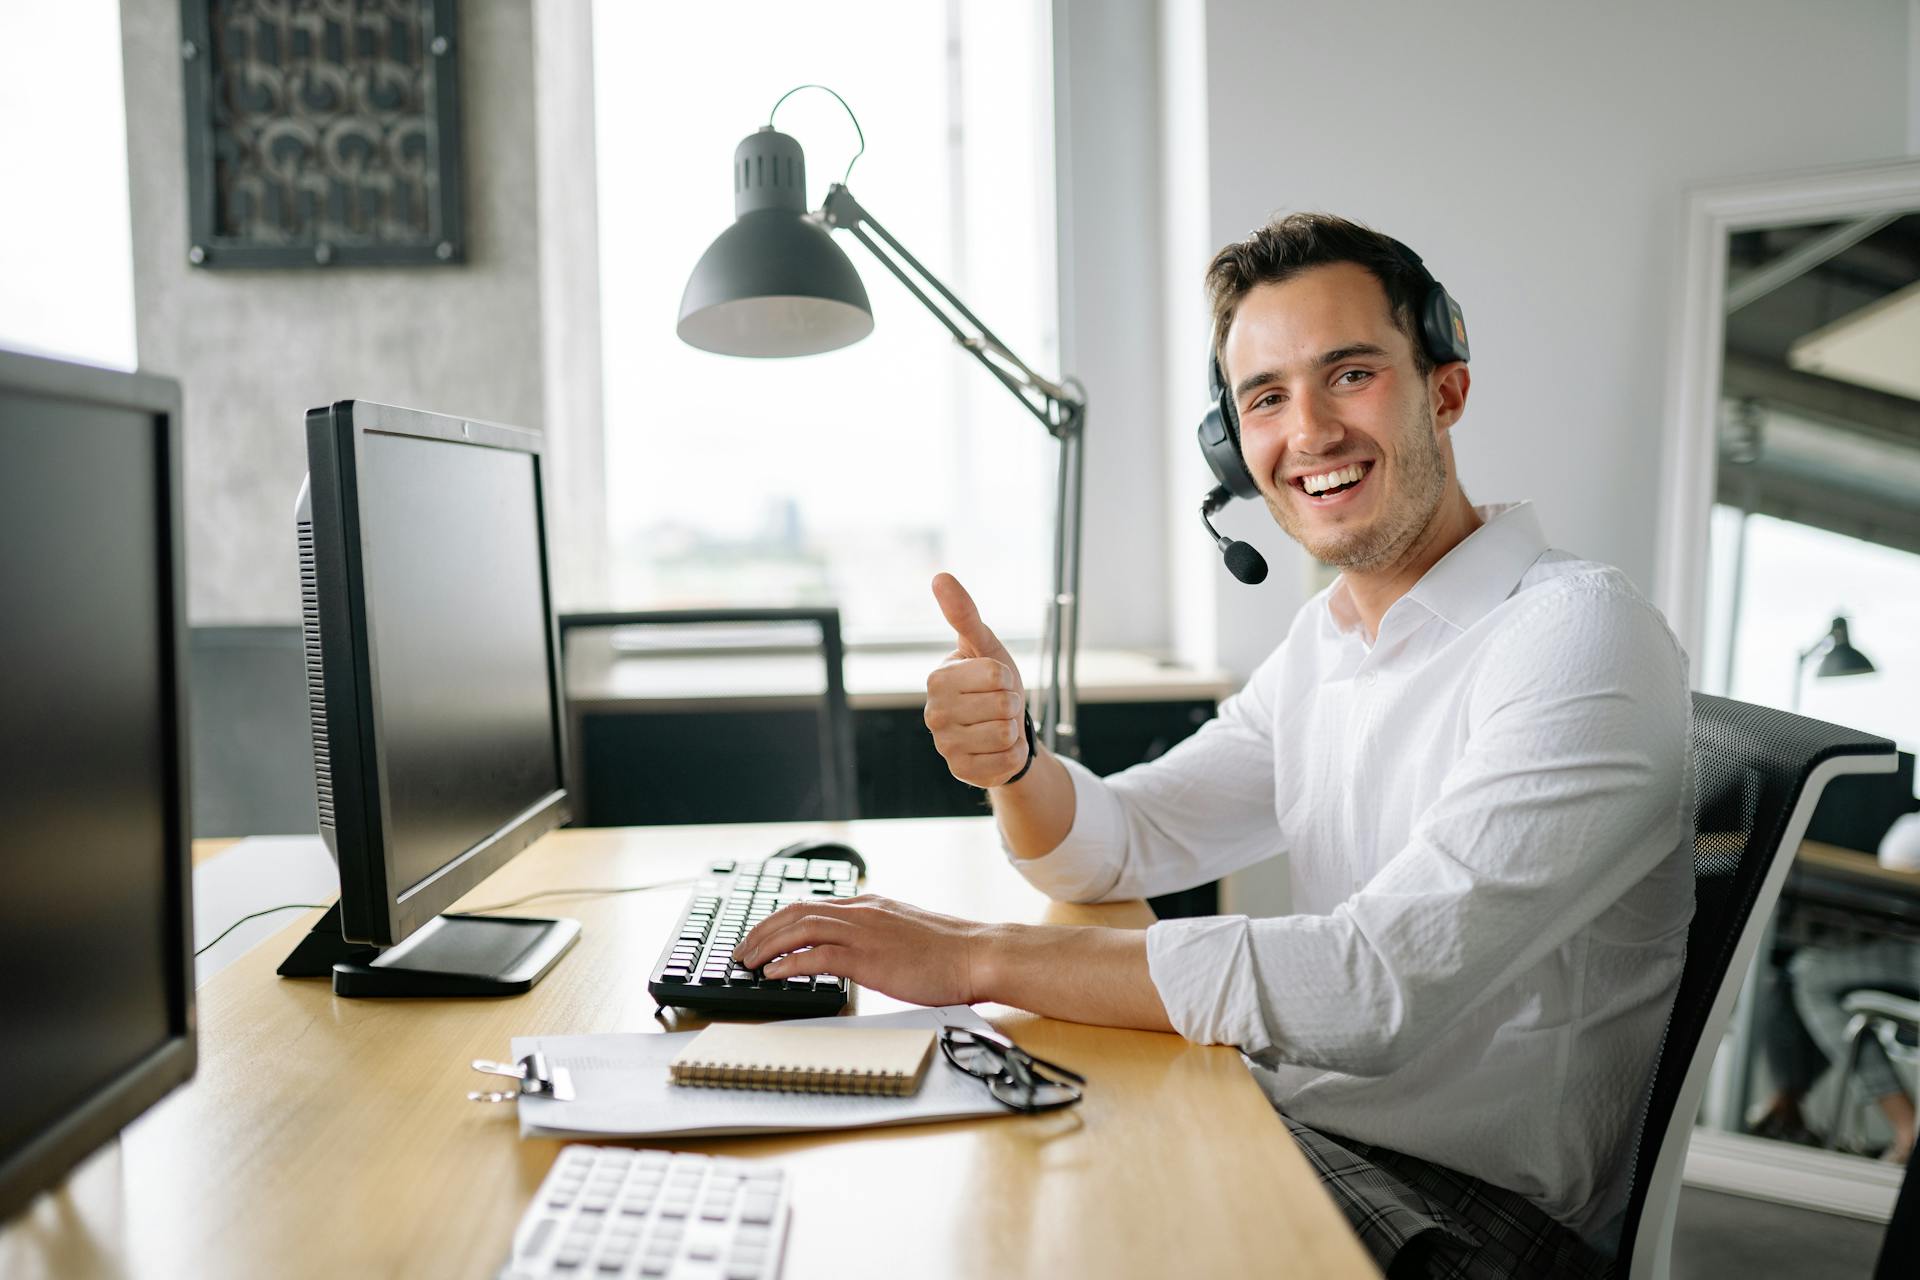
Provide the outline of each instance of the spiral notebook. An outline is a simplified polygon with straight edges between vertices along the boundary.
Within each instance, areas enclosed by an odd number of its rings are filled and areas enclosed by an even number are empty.
[[[677,1085],[861,1095],[906,1096],[918,1092],[933,1054],[934,1031],[923,1028],[842,1030],[780,1025],[715,1024],[703,1030],[670,1061],[670,1079]]]

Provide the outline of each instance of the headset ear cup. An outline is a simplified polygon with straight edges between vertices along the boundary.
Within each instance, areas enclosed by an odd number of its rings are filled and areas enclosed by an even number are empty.
[[[1469,361],[1470,351],[1462,309],[1445,288],[1436,282],[1428,292],[1422,308],[1421,322],[1422,334],[1429,356],[1438,364]]]
[[[1250,499],[1259,497],[1259,489],[1245,463],[1240,449],[1237,418],[1216,353],[1210,350],[1208,368],[1209,394],[1213,401],[1198,430],[1199,443],[1210,470],[1218,484],[1226,488],[1233,497]]]
[[[1242,457],[1236,433],[1229,427],[1230,406],[1217,402],[1206,413],[1198,429],[1198,438],[1201,450],[1216,481],[1237,498],[1257,498],[1260,491]]]

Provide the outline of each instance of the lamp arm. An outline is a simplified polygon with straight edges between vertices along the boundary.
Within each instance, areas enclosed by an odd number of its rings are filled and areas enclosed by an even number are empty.
[[[845,229],[864,245],[990,374],[1017,397],[1058,443],[1060,450],[1056,484],[1051,593],[1044,621],[1039,670],[1040,738],[1051,751],[1073,757],[1079,756],[1077,717],[1078,598],[1083,480],[1081,445],[1086,409],[1085,397],[1066,384],[1042,378],[1009,350],[948,288],[870,216],[843,184],[832,184],[819,216],[828,229]]]
[[[1044,378],[1013,353],[955,294],[876,221],[843,184],[832,184],[820,215],[827,228],[848,230],[920,301],[964,348],[1017,397],[1055,438],[1077,430],[1084,416],[1085,400],[1063,384]],[[941,301],[929,296],[930,289]]]

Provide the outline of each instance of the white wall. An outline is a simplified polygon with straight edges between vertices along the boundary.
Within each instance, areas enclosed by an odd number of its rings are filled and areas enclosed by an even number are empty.
[[[1057,217],[1062,371],[1087,385],[1081,627],[1083,645],[1161,650],[1170,642],[1164,585],[1169,571],[1159,448],[1163,438],[1161,338],[1163,309],[1159,265],[1161,172],[1156,142],[1158,106],[1155,0],[1054,0],[1056,154],[1060,177]]]
[[[1239,236],[1277,210],[1323,209],[1362,219],[1411,243],[1463,303],[1474,344],[1474,389],[1456,438],[1463,481],[1475,502],[1535,498],[1553,544],[1617,565],[1650,590],[1663,390],[1667,372],[1684,188],[1741,177],[1902,155],[1908,144],[1911,0],[1853,0],[1841,6],[1729,0],[1637,0],[1605,6],[1539,5],[1517,0],[1457,0],[1445,6],[1360,0],[1334,5],[1209,0],[1206,21],[1211,226],[1217,244]],[[1277,638],[1277,622],[1301,599],[1300,574],[1276,569],[1276,586],[1264,594],[1219,592],[1220,651],[1241,672]],[[1272,550],[1280,540],[1261,512],[1242,511],[1235,526]]]

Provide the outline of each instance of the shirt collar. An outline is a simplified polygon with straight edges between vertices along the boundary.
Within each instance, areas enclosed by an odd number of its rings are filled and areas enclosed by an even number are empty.
[[[1475,507],[1484,523],[1437,562],[1410,590],[1407,596],[1460,630],[1467,630],[1511,595],[1525,573],[1548,547],[1531,501]]]
[[[1464,632],[1509,596],[1547,545],[1531,501],[1475,507],[1484,523],[1433,565],[1404,597]],[[1334,584],[1327,597],[1327,608],[1338,630],[1354,630],[1359,624],[1343,577]]]

